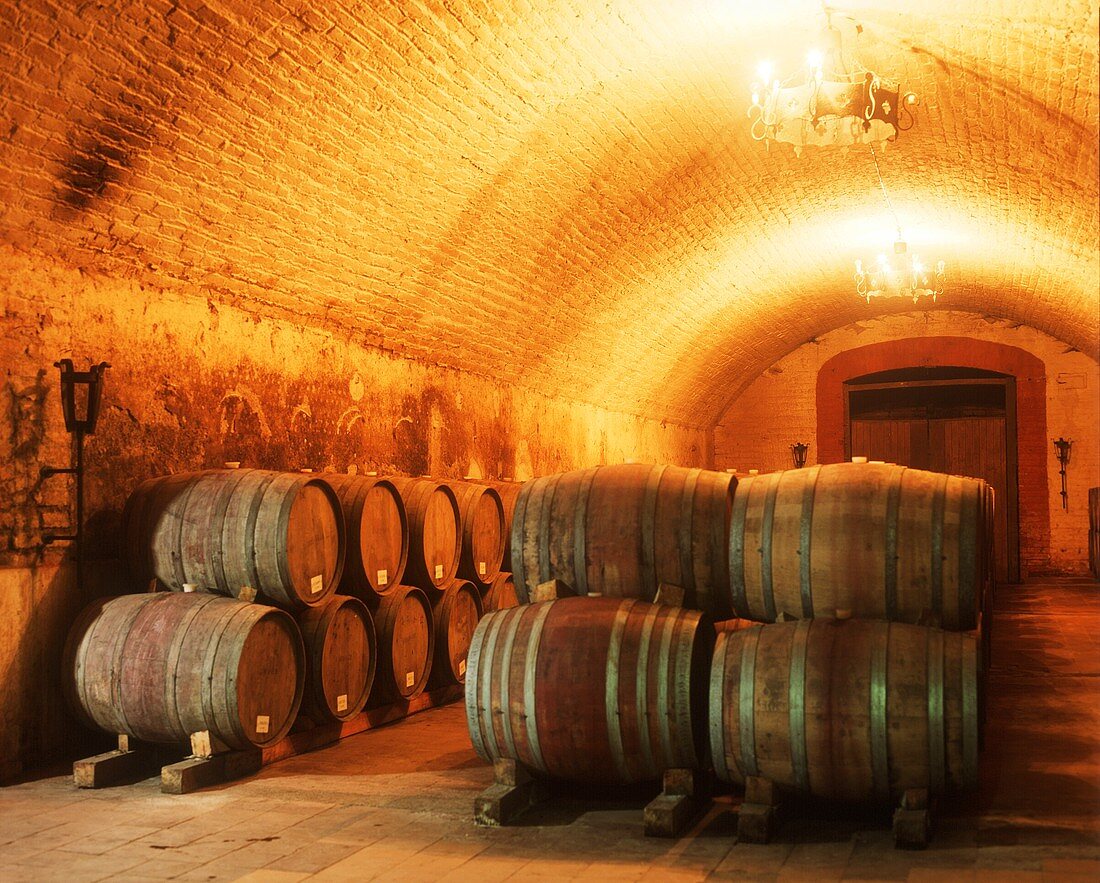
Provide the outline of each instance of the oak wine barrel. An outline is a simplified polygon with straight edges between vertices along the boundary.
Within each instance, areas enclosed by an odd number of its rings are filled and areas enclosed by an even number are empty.
[[[505,526],[505,512],[500,496],[493,488],[470,482],[451,482],[449,486],[455,495],[460,515],[461,548],[460,559],[457,576],[472,582],[481,589],[487,588],[501,570],[504,548]]]
[[[368,601],[374,596],[385,594],[401,583],[407,563],[409,544],[408,518],[401,495],[391,481],[374,476],[325,473],[320,478],[334,490],[340,502],[346,525],[347,553],[340,590]]]
[[[110,733],[126,734],[152,743],[187,743],[192,733],[209,731],[231,748],[265,747],[279,740],[289,731],[302,699],[305,666],[302,640],[292,616],[280,610],[205,593],[145,593],[98,600],[83,610],[70,632],[64,652],[63,681],[70,705],[84,722]]]
[[[165,476],[148,480],[135,489],[124,508],[122,529],[130,573],[143,588],[154,577],[169,590],[182,591],[185,584],[236,598],[246,586],[257,590],[265,601],[292,611],[321,603],[335,590],[342,572],[345,547],[344,523],[337,497],[327,483],[303,474],[244,469],[224,469]]]
[[[593,468],[540,477],[524,484],[517,500],[512,532],[512,564],[517,595],[521,602],[529,601],[539,583],[558,578],[581,595],[594,594],[652,600],[662,582],[685,589],[685,606],[707,612],[716,620],[734,616],[730,603],[727,540],[736,478],[729,474],[698,469],[634,464]]]
[[[493,582],[483,598],[483,607],[485,613],[517,606],[519,603],[512,574],[508,572],[502,571]]]
[[[504,548],[502,559],[504,567],[511,567],[511,534],[517,500],[524,482],[507,479],[481,479],[480,483],[493,488],[501,499],[504,513]]]
[[[515,759],[533,772],[568,781],[631,783],[656,779],[668,768],[699,768],[705,757],[706,682],[714,634],[698,612],[624,599],[576,597],[513,607],[484,616],[470,646],[465,695],[468,728],[477,753],[487,761]]]
[[[839,610],[850,611],[851,616],[915,623],[932,613],[948,630],[973,630],[985,587],[985,482],[891,465],[842,463],[810,467],[745,478],[737,486],[729,535],[729,570],[734,614],[741,618],[773,623],[782,614],[795,619],[833,616]]]
[[[431,672],[435,641],[435,634],[431,604],[424,592],[415,587],[401,585],[380,599],[374,617],[378,641],[378,662],[374,690],[371,697],[371,705],[389,701],[406,701],[414,698],[424,691]]]
[[[366,704],[374,681],[377,659],[377,640],[372,617],[363,602],[351,596],[338,595],[331,597],[325,604],[302,611],[297,618],[304,642],[307,662],[307,672],[302,712],[317,722],[332,720],[345,722],[356,716]]]
[[[440,591],[452,582],[457,572],[461,549],[460,515],[454,492],[446,485],[428,478],[389,477],[401,496],[407,510],[409,527],[409,548],[405,582],[430,592]]]
[[[435,687],[466,682],[467,659],[472,636],[482,615],[482,601],[479,589],[470,581],[456,580],[433,605],[433,616],[435,624],[435,649],[429,685]]]
[[[711,757],[719,779],[742,784],[748,776],[760,776],[785,787],[823,797],[863,801],[889,799],[910,788],[929,788],[934,794],[976,787],[979,734],[979,679],[976,640],[967,634],[898,623],[863,620],[818,619],[765,625],[718,634],[710,680],[709,714]]]

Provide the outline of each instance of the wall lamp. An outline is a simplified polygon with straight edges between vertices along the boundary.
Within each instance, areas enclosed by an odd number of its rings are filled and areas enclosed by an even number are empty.
[[[809,445],[799,442],[795,442],[790,447],[795,468],[803,468],[806,463]]]
[[[1068,502],[1067,479],[1066,467],[1070,461],[1071,455],[1072,440],[1068,440],[1063,437],[1058,437],[1060,438],[1052,441],[1056,449],[1056,456],[1060,465],[1061,490],[1060,495],[1062,499],[1062,506],[1064,510],[1068,510]]]

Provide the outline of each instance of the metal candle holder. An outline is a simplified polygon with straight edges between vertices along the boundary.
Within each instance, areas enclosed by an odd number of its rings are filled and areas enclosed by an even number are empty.
[[[1060,495],[1062,499],[1062,506],[1064,510],[1068,510],[1068,502],[1067,479],[1066,467],[1070,460],[1071,454],[1072,440],[1066,440],[1063,436],[1058,439],[1053,441],[1056,451],[1056,456],[1060,464],[1060,468],[1059,472],[1061,480],[1061,488]]]
[[[792,452],[792,456],[795,468],[803,468],[806,462],[809,445],[800,442],[796,442],[790,446]]]

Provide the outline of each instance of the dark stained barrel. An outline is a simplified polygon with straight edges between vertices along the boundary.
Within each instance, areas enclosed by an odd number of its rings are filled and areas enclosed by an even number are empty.
[[[378,641],[378,663],[371,703],[405,701],[413,699],[425,690],[430,674],[434,650],[435,636],[431,604],[424,592],[412,586],[399,586],[379,601],[374,617]]]
[[[340,502],[345,521],[347,538],[347,553],[340,590],[368,601],[375,595],[384,595],[401,582],[406,567],[409,544],[409,535],[407,514],[400,494],[391,481],[374,476],[325,473],[321,477],[335,492]]]
[[[389,477],[401,495],[407,511],[409,526],[409,549],[405,580],[409,584],[434,593],[442,590],[453,581],[457,571],[461,550],[460,514],[454,493],[447,485],[425,478]]]
[[[818,619],[758,626],[719,633],[714,653],[709,696],[712,762],[720,780],[742,784],[748,776],[760,776],[788,788],[828,798],[886,801],[908,788],[929,788],[934,794],[976,787],[979,728],[979,685],[976,641],[970,635],[906,624],[871,621]]]
[[[517,597],[512,573],[502,571],[493,582],[483,598],[483,607],[485,613],[517,606],[519,602]]]
[[[930,613],[950,630],[973,630],[984,590],[988,554],[985,533],[985,482],[892,465],[842,463],[786,471],[742,479],[737,487],[729,536],[729,568],[735,616],[772,623],[782,614],[797,619],[836,615],[836,610],[847,611],[854,617],[917,623]]]
[[[187,743],[192,733],[209,731],[231,748],[265,747],[279,740],[288,732],[301,703],[305,665],[302,640],[293,618],[281,610],[203,593],[148,593],[98,600],[81,612],[69,635],[64,654],[63,681],[70,703],[81,719],[94,727],[156,743]]]
[[[667,768],[698,768],[705,760],[706,683],[714,634],[699,612],[614,598],[570,598],[524,605],[488,614],[481,621],[471,643],[466,682],[467,723],[475,750],[486,761],[513,758],[536,773],[568,781],[630,783],[658,779]]]
[[[236,598],[245,586],[258,590],[264,601],[292,610],[319,604],[335,590],[342,572],[345,547],[344,524],[336,495],[326,483],[307,475],[244,469],[225,469],[165,476],[144,482],[131,494],[123,513],[122,533],[131,574],[140,586],[154,578],[172,591],[182,591],[184,584]]]
[[[482,590],[488,587],[500,572],[503,559],[505,530],[505,511],[499,494],[492,488],[476,483],[455,481],[448,484],[454,492],[460,515],[461,551],[457,576],[472,582]]]
[[[456,580],[433,605],[433,615],[435,623],[435,650],[429,686],[436,687],[465,682],[470,642],[482,614],[482,602],[480,592],[472,582],[465,580]]]
[[[624,465],[600,467],[541,477],[524,484],[517,501],[512,533],[512,563],[517,595],[521,602],[528,602],[539,583],[558,578],[581,595],[592,594],[653,600],[660,584],[667,583],[685,589],[685,606],[705,611],[717,620],[734,616],[730,603],[727,547],[730,513],[737,479],[725,473],[668,466]]]
[[[338,595],[331,597],[325,604],[302,611],[297,618],[305,645],[307,664],[307,673],[302,712],[317,722],[332,720],[347,721],[359,713],[366,704],[374,681],[377,659],[377,640],[372,618],[364,603],[351,596]]]

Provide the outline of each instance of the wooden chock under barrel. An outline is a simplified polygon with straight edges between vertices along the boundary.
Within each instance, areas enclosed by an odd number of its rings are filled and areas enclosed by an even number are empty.
[[[474,799],[474,818],[477,825],[485,827],[505,826],[513,822],[533,805],[542,801],[546,795],[545,785],[534,778],[524,766],[511,759],[496,759],[494,763],[494,783]]]

